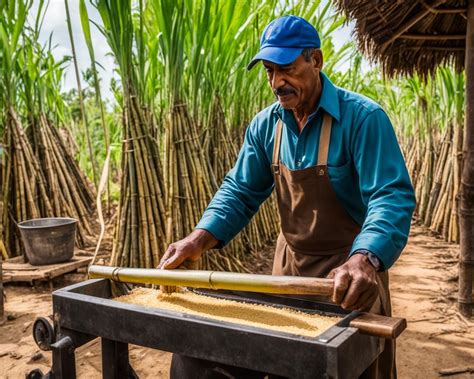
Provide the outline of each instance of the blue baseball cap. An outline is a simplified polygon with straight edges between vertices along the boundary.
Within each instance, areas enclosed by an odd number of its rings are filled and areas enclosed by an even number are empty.
[[[276,64],[285,65],[292,63],[302,52],[304,48],[320,48],[320,40],[317,30],[307,21],[300,17],[289,15],[273,20],[265,29],[261,38],[259,51],[248,65],[246,69],[250,70],[258,61],[263,60],[269,61]]]

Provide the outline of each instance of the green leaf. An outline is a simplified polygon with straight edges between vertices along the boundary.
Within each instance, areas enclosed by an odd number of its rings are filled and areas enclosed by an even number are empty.
[[[85,0],[79,0],[79,4],[80,18],[83,32],[86,44],[88,48],[90,56],[92,61],[95,61],[94,54],[93,43],[92,41],[90,28],[89,19],[87,8],[85,2]]]

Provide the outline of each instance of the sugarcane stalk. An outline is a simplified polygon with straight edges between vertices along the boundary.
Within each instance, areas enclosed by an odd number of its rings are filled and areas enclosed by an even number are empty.
[[[92,145],[89,131],[89,127],[83,98],[82,89],[79,73],[74,41],[69,11],[68,0],[64,0],[65,2],[66,18],[71,47],[72,54],[77,85],[81,114],[82,119],[85,132],[92,169],[94,185],[97,186],[97,171],[95,159],[92,148]]]

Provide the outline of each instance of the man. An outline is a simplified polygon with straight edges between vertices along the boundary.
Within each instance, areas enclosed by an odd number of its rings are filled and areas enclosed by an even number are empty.
[[[259,52],[249,64],[248,70],[261,60],[266,71],[269,83],[279,101],[260,112],[253,120],[246,131],[245,140],[234,168],[229,172],[196,228],[189,236],[170,245],[160,264],[161,268],[176,268],[186,260],[196,261],[208,249],[224,246],[245,226],[275,187],[281,219],[281,232],[277,242],[272,274],[324,277],[335,278],[333,300],[345,309],[369,311],[387,315],[391,314],[387,270],[394,264],[406,243],[415,202],[414,192],[390,121],[380,106],[362,96],[337,87],[321,72],[323,61],[318,33],[306,20],[293,16],[285,16],[271,22],[263,33]],[[229,377],[217,372],[222,370],[233,377],[264,377],[257,373],[234,371],[230,367],[217,368],[211,363],[174,355],[171,376],[218,378]],[[361,377],[395,378],[394,343],[386,340],[384,350],[379,358]]]

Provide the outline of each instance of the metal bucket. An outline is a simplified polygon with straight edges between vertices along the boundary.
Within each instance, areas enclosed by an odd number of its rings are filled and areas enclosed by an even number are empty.
[[[73,256],[74,250],[77,220],[70,218],[61,218],[41,218],[24,221],[18,224],[24,245],[27,258],[31,265],[44,265],[63,262],[70,260]]]

